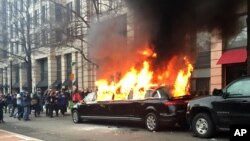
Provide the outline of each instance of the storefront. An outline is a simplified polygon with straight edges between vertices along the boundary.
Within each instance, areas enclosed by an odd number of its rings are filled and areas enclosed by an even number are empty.
[[[234,80],[238,78],[246,75],[247,67],[246,69],[247,63],[246,65],[247,56],[247,52],[246,48],[242,47],[244,48],[240,48],[232,49],[224,51],[222,55],[218,61],[217,64],[222,64],[223,76],[223,84],[226,85],[233,81]]]

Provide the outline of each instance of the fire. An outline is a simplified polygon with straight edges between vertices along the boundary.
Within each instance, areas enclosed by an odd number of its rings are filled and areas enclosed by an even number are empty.
[[[179,71],[178,75],[177,76],[176,80],[174,84],[174,88],[172,92],[174,95],[175,96],[179,96],[179,94],[188,94],[189,85],[188,81],[189,83],[189,79],[191,75],[191,73],[193,69],[193,67],[185,57],[184,59],[187,66],[188,67],[184,69]]]
[[[99,80],[96,83],[97,88],[98,86],[97,99],[98,101],[109,100],[115,100],[138,99],[144,99],[147,90],[155,86],[160,86],[165,85],[172,86],[171,92],[174,97],[181,96],[189,94],[188,90],[189,88],[189,79],[191,75],[193,68],[192,64],[189,61],[187,57],[175,56],[162,68],[158,68],[156,69],[152,68],[151,61],[145,61],[139,66],[132,66],[128,72],[123,75],[119,81],[109,81],[105,79]],[[142,52],[143,55],[151,56],[157,55],[149,49]]]

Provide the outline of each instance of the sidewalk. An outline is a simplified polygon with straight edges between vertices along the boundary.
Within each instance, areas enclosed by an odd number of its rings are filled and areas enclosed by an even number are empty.
[[[19,134],[18,134],[11,132],[3,130],[0,129],[0,141],[41,141],[41,140],[26,136]]]

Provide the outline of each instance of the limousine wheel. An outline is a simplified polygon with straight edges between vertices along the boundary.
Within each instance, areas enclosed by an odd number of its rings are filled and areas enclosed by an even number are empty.
[[[156,115],[154,114],[156,113],[148,113],[145,118],[145,124],[146,126],[149,131],[157,131],[159,125],[158,124],[158,120]]]
[[[80,123],[81,121],[79,114],[77,110],[74,110],[72,114],[72,119],[74,123]]]
[[[193,119],[192,124],[192,129],[195,135],[202,138],[207,138],[211,137],[214,132],[214,125],[210,116],[206,113],[201,113],[197,114]]]

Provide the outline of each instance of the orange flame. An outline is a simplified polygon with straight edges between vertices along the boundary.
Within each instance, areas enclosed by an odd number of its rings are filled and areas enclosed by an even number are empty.
[[[115,82],[116,81],[100,80],[96,81],[96,86],[98,87],[97,98],[98,101],[109,100],[125,100],[129,98],[136,99],[144,99],[147,90],[154,86],[158,86],[167,85],[172,86],[171,92],[173,97],[181,96],[189,94],[188,92],[189,86],[189,80],[191,73],[193,69],[192,65],[186,57],[180,57],[174,56],[168,63],[165,67],[157,70],[150,68],[151,65],[149,61],[144,61],[141,67],[132,66],[130,70],[122,76],[120,80]],[[146,55],[156,54],[149,50],[145,50],[145,52],[141,52]]]

